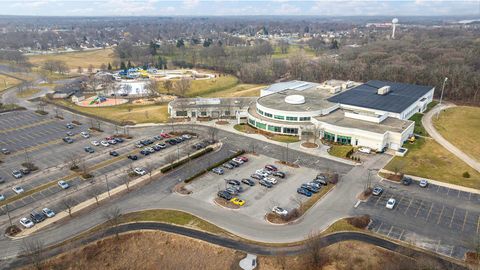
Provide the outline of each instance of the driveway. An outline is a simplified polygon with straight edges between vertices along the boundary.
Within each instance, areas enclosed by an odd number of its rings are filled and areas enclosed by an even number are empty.
[[[432,121],[432,117],[434,116],[442,110],[456,106],[456,105],[449,103],[445,103],[436,106],[424,115],[422,119],[422,124],[430,136],[449,151],[477,171],[480,172],[480,162],[474,159],[456,147],[440,135],[440,134],[434,127]]]

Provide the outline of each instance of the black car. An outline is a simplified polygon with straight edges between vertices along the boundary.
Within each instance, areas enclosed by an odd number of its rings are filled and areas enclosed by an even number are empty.
[[[259,183],[259,184],[268,188],[272,188],[273,186],[273,184],[264,180],[260,180]]]
[[[150,152],[145,150],[141,150],[140,152],[141,154],[146,156],[150,154]]]
[[[156,151],[159,151],[163,148],[159,147],[161,146],[155,145],[151,147]]]
[[[161,140],[164,138],[158,135],[157,135],[153,137],[153,139],[159,141],[157,140]]]
[[[22,168],[21,170],[20,168],[20,172],[24,175],[28,175],[30,172],[30,170],[26,168]]]
[[[69,123],[70,124],[66,124],[66,128],[71,129],[75,128],[74,127],[73,125]]]
[[[412,183],[412,179],[408,177],[405,177],[404,179],[403,177],[402,184],[407,186],[411,184]]]
[[[223,165],[222,163],[222,167],[229,169],[233,169],[235,167],[233,166],[232,165],[228,163],[224,163]]]
[[[95,152],[93,148],[91,147],[86,147],[84,148],[85,152],[92,153],[94,153]]]
[[[109,155],[110,153],[110,155],[115,157],[119,155],[116,151],[110,151]]]
[[[125,141],[121,138],[114,138],[114,140],[118,143],[122,143]]]
[[[327,185],[328,184],[327,181],[326,181],[322,179],[317,179],[313,180],[313,182],[319,184],[323,185]]]
[[[284,173],[280,171],[277,171],[272,174],[272,175],[283,179],[286,176],[285,173]]]
[[[178,138],[173,138],[173,140],[174,140],[178,143],[180,143],[184,141],[181,137],[176,137]]]
[[[230,200],[234,197],[231,194],[225,191],[219,191],[217,194],[217,196],[226,200]]]
[[[165,141],[171,145],[176,145],[177,144],[176,140],[172,139],[168,139],[170,140]]]
[[[240,165],[241,164],[231,160],[227,162],[229,164],[235,167],[239,167]]]
[[[137,160],[138,158],[138,156],[134,155],[128,155],[127,158],[133,160]]]
[[[235,185],[238,186],[242,183],[240,181],[232,179],[228,180],[227,179],[227,183],[231,185]]]
[[[250,179],[245,178],[240,181],[245,184],[250,186],[254,186],[255,184],[255,182],[254,181]]]
[[[318,193],[319,191],[319,189],[311,185],[303,184],[302,183],[301,188],[302,188],[307,190],[313,193]]]
[[[39,223],[43,221],[44,219],[45,221],[45,215],[41,214],[42,213],[32,212],[30,216],[32,221],[35,223]]]
[[[74,142],[72,138],[68,137],[64,137],[63,140],[65,142],[70,144]]]

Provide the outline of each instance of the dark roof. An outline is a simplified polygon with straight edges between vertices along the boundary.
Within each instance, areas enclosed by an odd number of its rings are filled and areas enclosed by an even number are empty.
[[[402,83],[372,80],[346,91],[332,97],[328,99],[329,101],[342,104],[367,108],[391,112],[400,113],[406,109],[421,97],[430,91],[434,87]],[[390,92],[385,95],[378,95],[377,90],[382,87],[387,85],[390,86]]]

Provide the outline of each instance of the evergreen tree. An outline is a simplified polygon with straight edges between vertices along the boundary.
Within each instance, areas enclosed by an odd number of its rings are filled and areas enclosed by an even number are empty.
[[[152,41],[150,41],[149,50],[150,50],[150,54],[153,55],[153,56],[157,54],[157,45]]]
[[[122,62],[121,60],[120,69],[125,70],[126,68],[126,66],[123,60]]]
[[[112,69],[112,67],[109,61],[107,68],[110,72]]]
[[[183,39],[179,39],[178,41],[177,39],[176,47],[179,48],[184,47],[184,40]]]
[[[130,60],[128,60],[127,67],[129,69],[133,67]]]

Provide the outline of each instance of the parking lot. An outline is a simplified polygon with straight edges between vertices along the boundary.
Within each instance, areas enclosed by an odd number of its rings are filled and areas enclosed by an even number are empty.
[[[228,186],[226,182],[227,179],[233,179],[240,180],[244,178],[248,178],[255,181],[255,186],[249,186],[243,183],[241,185],[244,191],[237,195],[240,199],[245,200],[245,204],[236,210],[243,214],[263,220],[266,213],[271,211],[274,206],[279,206],[288,209],[292,209],[298,207],[297,202],[299,199],[305,201],[307,197],[297,194],[296,190],[302,184],[312,180],[321,172],[305,167],[294,168],[276,163],[274,159],[266,156],[244,155],[250,160],[235,169],[225,169],[224,175],[218,175],[212,172],[207,173],[186,186],[186,188],[192,192],[191,196],[195,198],[209,203],[214,207],[221,207],[214,202],[218,191],[223,190]],[[257,180],[250,177],[256,170],[261,169],[268,164],[272,164],[287,175],[284,179],[276,178],[279,181],[271,189],[260,185]]]
[[[384,192],[379,196],[371,196],[367,202],[360,205],[357,211],[370,214],[373,220],[369,227],[371,231],[385,235],[392,238],[415,243],[420,246],[451,257],[463,258],[466,251],[473,248],[475,236],[480,233],[480,195],[430,184],[427,188],[420,188],[416,182],[408,186],[383,182]],[[386,201],[393,197],[396,201],[395,207],[391,210],[386,208]]]

